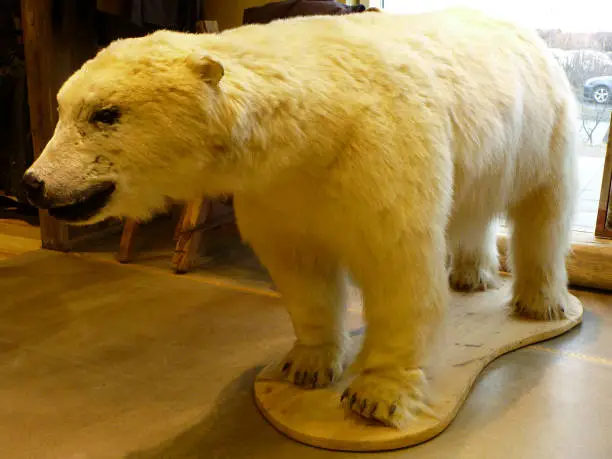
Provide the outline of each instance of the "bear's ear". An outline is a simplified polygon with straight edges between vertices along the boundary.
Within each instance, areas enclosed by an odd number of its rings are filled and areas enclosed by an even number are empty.
[[[218,85],[218,84],[224,75],[224,68],[222,64],[204,53],[193,53],[189,58],[189,63],[193,70],[198,73],[203,80],[214,86]]]

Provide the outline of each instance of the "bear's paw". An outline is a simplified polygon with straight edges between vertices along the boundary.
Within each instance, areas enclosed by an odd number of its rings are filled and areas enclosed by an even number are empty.
[[[476,291],[485,291],[499,288],[500,282],[497,273],[491,270],[475,267],[466,267],[462,266],[453,268],[449,276],[450,284],[453,289],[457,291],[473,292]]]
[[[565,312],[569,299],[566,292],[558,295],[551,295],[539,290],[537,293],[530,295],[525,294],[515,295],[510,304],[511,309],[515,315],[530,319],[548,321],[562,320],[566,318]]]
[[[336,345],[332,345],[308,346],[297,342],[292,349],[281,362],[281,370],[286,379],[301,387],[314,389],[325,387],[339,380],[344,372],[346,366],[345,355],[342,346]]]
[[[403,428],[413,419],[421,415],[436,416],[428,405],[425,391],[427,383],[422,370],[385,369],[383,370],[366,370],[355,379],[341,396],[341,402],[347,413],[356,413],[363,417],[394,427]]]

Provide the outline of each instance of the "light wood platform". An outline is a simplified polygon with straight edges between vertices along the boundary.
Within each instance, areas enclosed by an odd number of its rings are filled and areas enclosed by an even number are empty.
[[[255,385],[255,398],[262,413],[281,432],[298,441],[321,448],[348,451],[386,451],[415,445],[430,439],[439,434],[450,424],[467,398],[471,388],[478,376],[491,361],[505,353],[564,333],[581,323],[583,311],[580,301],[572,296],[567,320],[547,322],[522,319],[510,315],[506,309],[510,293],[510,283],[507,279],[501,289],[467,294],[454,292],[439,347],[432,354],[426,370],[431,386],[433,398],[432,408],[436,417],[422,415],[403,430],[387,427],[353,415],[347,416],[340,405],[340,396],[350,381],[346,380],[330,388],[318,390],[303,390],[286,381],[280,381],[279,365],[272,363],[259,375]],[[353,347],[359,347],[360,338],[354,338]]]

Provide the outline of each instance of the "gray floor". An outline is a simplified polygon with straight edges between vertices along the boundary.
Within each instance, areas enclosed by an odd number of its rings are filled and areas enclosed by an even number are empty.
[[[256,410],[252,396],[252,383],[257,370],[271,354],[287,348],[292,340],[291,328],[281,303],[261,290],[256,294],[210,286],[204,278],[171,275],[168,271],[142,266],[122,266],[116,263],[54,253],[36,252],[0,262],[0,314],[0,457],[10,459],[134,458],[145,459],[285,459],[352,458],[364,455],[318,450],[287,439],[268,424]],[[457,418],[447,431],[428,443],[409,449],[376,455],[383,458],[573,458],[604,459],[612,455],[612,297],[594,293],[578,292],[586,308],[584,325],[565,336],[506,355],[488,366]]]

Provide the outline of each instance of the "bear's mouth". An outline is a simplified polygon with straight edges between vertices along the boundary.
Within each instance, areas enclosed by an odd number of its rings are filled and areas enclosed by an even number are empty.
[[[81,222],[89,220],[101,211],[108,203],[116,188],[115,182],[103,182],[88,189],[75,203],[63,206],[51,207],[48,211],[51,216],[59,220],[70,222]]]

